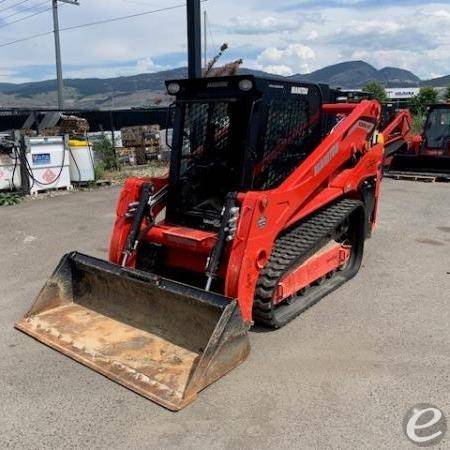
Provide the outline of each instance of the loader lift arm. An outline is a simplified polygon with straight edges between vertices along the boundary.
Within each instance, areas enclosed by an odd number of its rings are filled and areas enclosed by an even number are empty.
[[[385,144],[385,157],[388,158],[400,151],[406,152],[411,145],[412,141],[411,129],[413,120],[412,116],[409,110],[400,110],[393,119],[382,132]]]

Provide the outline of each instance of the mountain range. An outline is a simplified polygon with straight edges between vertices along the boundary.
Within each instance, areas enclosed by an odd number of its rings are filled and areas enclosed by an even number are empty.
[[[182,78],[187,75],[187,68],[178,68],[161,72],[102,79],[97,78],[77,79],[65,79],[65,87],[66,107],[71,108],[109,108],[149,106],[161,101],[165,102],[164,80]],[[354,89],[363,87],[367,82],[378,81],[387,87],[410,87],[425,86],[442,87],[450,85],[450,76],[443,77],[430,80],[422,80],[410,71],[394,67],[387,67],[380,70],[363,61],[352,61],[337,64],[326,67],[308,74],[296,74],[288,78],[298,81],[304,81],[328,84],[333,87],[340,87],[346,89]],[[17,84],[11,83],[0,83],[0,106],[5,107],[22,107],[26,108],[37,107],[56,107],[56,80],[50,80],[42,81]],[[279,76],[260,71],[242,68],[240,73],[281,78]]]
[[[411,72],[403,69],[392,67],[388,67],[378,70],[371,65],[363,61],[351,61],[337,64],[320,69],[309,74],[298,74],[291,77],[297,80],[302,80],[325,83],[333,87],[340,87],[350,89],[360,88],[370,81],[378,81],[387,87],[406,87],[417,86],[423,83],[421,79]]]

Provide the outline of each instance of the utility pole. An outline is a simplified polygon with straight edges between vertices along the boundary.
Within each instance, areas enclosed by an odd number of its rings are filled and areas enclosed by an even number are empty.
[[[61,58],[61,51],[59,29],[58,4],[58,1],[72,5],[80,6],[78,0],[52,0],[53,11],[54,33],[55,46],[56,68],[57,78],[58,100],[58,107],[60,110],[64,109],[64,95],[63,91],[64,87],[63,82],[62,63]]]
[[[201,32],[201,11],[200,0],[187,0],[187,23],[188,45],[188,70],[189,78],[200,78],[202,77]]]
[[[207,16],[207,12],[205,9],[204,14],[204,25],[203,23],[204,29],[204,43],[203,41],[204,49],[204,72],[206,75],[208,61],[207,60]]]

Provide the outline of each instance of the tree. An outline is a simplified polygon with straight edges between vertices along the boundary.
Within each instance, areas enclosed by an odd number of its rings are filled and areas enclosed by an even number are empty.
[[[446,94],[446,100],[450,102],[450,85],[447,89]]]
[[[388,100],[387,94],[385,89],[381,83],[377,81],[367,83],[363,88],[363,91],[372,94],[373,98],[379,101],[380,102],[384,102]]]
[[[437,103],[439,94],[437,90],[431,87],[422,87],[417,95],[413,99],[413,103],[416,110],[419,114],[423,114],[428,106],[432,104]]]
[[[413,131],[416,132],[421,133],[424,127],[426,121],[427,113],[426,111],[428,106],[432,104],[437,103],[439,94],[438,91],[431,87],[422,87],[417,95],[413,98],[412,102],[413,108]]]
[[[118,159],[117,159],[114,146],[109,138],[103,134],[93,145],[93,150],[96,155],[100,159],[104,169],[109,170],[115,170],[119,169]]]
[[[204,76],[207,77],[209,76],[211,72],[215,65],[223,55],[229,47],[228,43],[224,43],[220,48],[219,53],[215,55],[213,59],[208,62],[207,66],[204,71]]]
[[[228,63],[221,67],[215,67],[215,66],[224,53],[229,49],[229,45],[225,42],[220,48],[219,53],[211,60],[209,62],[206,69],[204,71],[204,77],[211,77],[232,76],[238,74],[240,67],[243,63],[243,59],[238,59],[232,62]]]

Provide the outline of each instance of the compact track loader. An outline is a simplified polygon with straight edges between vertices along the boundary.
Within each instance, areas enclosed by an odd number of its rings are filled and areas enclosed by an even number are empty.
[[[383,140],[378,131],[381,109],[378,102],[365,100],[359,103],[335,103],[337,94],[326,86],[244,76],[168,81],[167,91],[176,98],[169,115],[173,130],[170,170],[166,177],[127,179],[118,201],[117,216],[111,240],[109,262],[74,252],[66,255],[44,287],[30,310],[16,327],[44,343],[169,409],[178,410],[194,400],[197,393],[245,360],[250,350],[248,331],[254,323],[273,328],[281,327],[354,276],[360,268],[365,240],[375,228],[384,150]]]
[[[429,107],[423,133],[420,135],[414,136],[410,135],[408,145],[404,145],[400,147],[392,154],[390,159],[387,163],[389,176],[397,177],[404,176],[431,177],[437,179],[450,180],[450,103],[445,104],[437,104]]]

